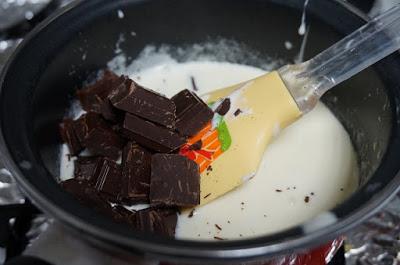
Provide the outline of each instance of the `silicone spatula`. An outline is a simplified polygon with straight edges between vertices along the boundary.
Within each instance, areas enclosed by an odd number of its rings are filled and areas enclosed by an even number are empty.
[[[196,161],[202,167],[201,182],[201,204],[204,204],[222,195],[240,185],[254,176],[261,161],[264,152],[274,135],[300,117],[314,108],[322,95],[330,89],[387,56],[400,48],[400,6],[398,5],[370,21],[365,25],[310,60],[300,64],[286,66],[252,80],[233,86],[215,91],[203,97],[207,102],[216,104],[225,98],[229,98],[231,103],[230,111],[223,117],[216,116],[211,124],[192,140],[203,139],[203,146],[201,152],[196,154]]]

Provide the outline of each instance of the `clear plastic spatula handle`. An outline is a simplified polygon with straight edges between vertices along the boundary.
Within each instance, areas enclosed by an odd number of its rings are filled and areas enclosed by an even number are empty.
[[[400,4],[391,9],[372,20],[357,30],[329,48],[308,61],[295,65],[288,65],[281,68],[278,71],[286,86],[297,103],[302,112],[306,113],[313,109],[320,97],[327,91],[338,84],[348,79],[368,67],[392,53],[400,49]]]

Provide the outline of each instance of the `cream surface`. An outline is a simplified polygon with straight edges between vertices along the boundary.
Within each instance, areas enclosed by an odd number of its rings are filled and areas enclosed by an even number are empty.
[[[317,108],[281,132],[268,147],[258,171],[254,178],[233,191],[203,206],[196,208],[192,217],[188,217],[190,211],[185,211],[179,216],[176,237],[188,239],[214,240],[214,237],[226,239],[235,239],[272,233],[301,223],[327,211],[342,201],[354,191],[358,182],[358,173],[355,154],[348,136],[341,124],[323,104],[319,104]],[[265,71],[252,67],[234,64],[204,61],[198,62],[178,63],[174,61],[168,61],[130,74],[131,77],[143,85],[170,96],[185,88],[193,88],[193,79],[200,95],[215,89],[228,86],[262,75]],[[64,147],[61,156],[61,179],[71,178],[73,167],[72,163],[66,159],[66,148]]]
[[[189,211],[183,212],[179,217],[176,234],[177,238],[205,239],[212,239],[216,236],[225,239],[230,239],[255,236],[272,233],[299,224],[329,210],[342,201],[354,191],[358,183],[358,173],[355,154],[348,135],[340,123],[334,116],[323,104],[319,104],[316,109],[281,132],[275,140],[269,145],[258,171],[254,178],[235,190],[205,205],[195,209],[193,217],[189,218]],[[131,76],[142,84],[170,96],[183,89],[192,87],[192,76],[199,90],[198,94],[204,94],[216,88],[225,87],[255,77],[265,72],[259,69],[247,66],[233,64],[212,62],[190,62],[181,64],[177,63],[168,63],[159,65],[137,73]]]

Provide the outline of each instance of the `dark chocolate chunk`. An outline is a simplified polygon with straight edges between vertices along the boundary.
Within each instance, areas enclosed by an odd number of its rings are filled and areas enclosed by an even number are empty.
[[[106,70],[102,77],[93,84],[86,87],[77,91],[77,95],[83,109],[87,111],[93,111],[98,113],[102,113],[101,112],[102,105],[112,90],[117,87],[127,79],[124,76],[120,77],[113,72]]]
[[[87,137],[92,130],[97,128],[108,129],[109,129],[109,127],[105,120],[100,116],[102,115],[93,112],[89,112],[80,116],[73,124],[74,129],[77,136],[82,145],[84,146],[84,142]]]
[[[152,156],[151,173],[150,196],[150,202],[154,204],[173,205],[187,207],[198,205],[200,202],[200,174],[198,165],[193,161],[184,156],[173,154],[156,154]]]
[[[136,227],[136,212],[132,211],[131,211],[127,209],[121,205],[116,205],[112,207],[113,212],[113,216],[112,216],[115,221],[121,223],[125,223],[133,226]]]
[[[190,146],[189,145],[189,150],[201,150],[202,146],[202,141],[201,139],[195,142],[195,143]]]
[[[132,80],[127,80],[124,84],[123,89],[115,90],[112,93],[109,98],[114,107],[138,116],[150,121],[164,126],[168,128],[174,128],[175,124],[175,114],[176,108],[173,101],[159,94],[144,88],[139,85]]]
[[[60,134],[63,141],[67,144],[71,155],[76,155],[80,153],[82,151],[83,147],[80,142],[78,138],[74,129],[74,121],[70,119],[64,119],[63,123],[60,124]]]
[[[177,220],[177,215],[175,209],[167,208],[149,208],[136,212],[136,227],[139,231],[153,233],[166,236],[173,237],[175,233],[175,231]]]
[[[117,133],[110,129],[106,130],[101,128],[93,128],[84,140],[84,144],[90,152],[94,155],[101,155],[109,158],[113,160],[117,160],[119,158],[120,154],[125,142]]]
[[[92,179],[95,173],[97,167],[100,163],[102,159],[103,158],[97,157],[78,157],[78,158],[74,163],[74,173],[75,179],[80,180],[84,180],[90,182],[94,181]]]
[[[215,112],[222,116],[224,116],[230,109],[231,103],[229,98],[225,98],[215,110]]]
[[[123,199],[129,202],[143,202],[147,203],[149,200],[150,185],[151,163],[151,152],[133,142],[129,142],[124,148],[122,158],[122,162],[123,170],[122,168],[123,182],[123,191],[122,195]]]
[[[87,181],[83,181],[75,179],[70,179],[62,182],[61,184],[63,188],[82,204],[96,211],[104,214],[112,217],[112,208],[107,200],[97,193],[97,191],[92,187],[90,185]]]
[[[93,177],[96,181],[95,180],[94,188],[105,197],[110,200],[114,202],[118,201],[121,192],[122,184],[121,179],[122,181],[122,171],[120,166],[113,161],[107,159],[101,160],[101,165],[98,165],[95,173]]]
[[[158,126],[148,121],[142,119],[134,115],[127,113],[124,122],[123,126],[124,130],[124,135],[133,140],[137,142],[141,145],[156,152],[167,153],[175,150],[182,146],[186,142],[185,138],[182,137],[176,133],[169,130],[160,126]]]
[[[175,95],[172,99],[176,106],[176,130],[180,133],[185,136],[193,136],[203,128],[212,118],[214,114],[212,110],[196,95],[187,89],[182,91]]]

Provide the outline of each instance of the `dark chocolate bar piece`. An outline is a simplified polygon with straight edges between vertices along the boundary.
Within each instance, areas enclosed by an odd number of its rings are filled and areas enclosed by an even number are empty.
[[[172,99],[176,106],[176,115],[177,117],[175,126],[177,131],[181,134],[185,136],[192,136],[199,132],[213,117],[214,113],[197,95],[186,89],[182,91],[175,95]]]
[[[93,111],[101,114],[101,107],[104,102],[112,90],[120,85],[127,77],[120,77],[114,73],[110,71],[106,70],[101,78],[93,84],[81,89],[77,91],[77,95],[83,109],[87,111]]]
[[[123,199],[129,202],[142,202],[147,203],[149,200],[150,183],[151,165],[151,158],[152,154],[144,148],[133,142],[129,142],[124,148],[122,158],[122,162],[123,170],[122,168],[123,182],[123,193],[122,195]]]
[[[85,138],[84,143],[86,147],[91,153],[93,155],[101,155],[109,158],[113,160],[118,160],[120,154],[125,142],[123,138],[121,137],[111,129],[93,128]]]
[[[159,94],[144,88],[139,85],[132,80],[128,80],[124,83],[124,87],[113,91],[109,98],[115,108],[125,111],[145,119],[171,129],[175,127],[175,114],[176,108],[173,101]]]
[[[117,202],[120,196],[122,185],[122,171],[120,166],[113,161],[106,159],[102,160],[100,165],[98,165],[93,177],[92,177],[95,181],[94,188],[101,194],[108,199],[114,202]]]
[[[86,206],[96,211],[104,214],[112,217],[112,208],[108,201],[99,194],[97,192],[94,188],[90,186],[90,184],[86,181],[74,179],[70,179],[65,181],[61,182],[62,187],[76,199],[81,203]]]
[[[134,227],[136,227],[136,213],[135,211],[131,211],[127,209],[121,205],[116,205],[112,207],[113,213],[112,217],[114,220],[115,221],[119,223],[125,223],[130,225]]]
[[[60,134],[63,141],[67,144],[71,155],[76,155],[80,153],[82,151],[83,147],[74,129],[74,121],[71,119],[64,119],[64,120],[60,125]]]
[[[142,119],[134,115],[127,113],[125,116],[125,118],[123,126],[124,130],[124,134],[129,138],[135,141],[141,145],[149,149],[162,153],[167,153],[175,150],[182,146],[185,142],[187,140],[174,132],[160,126],[158,126],[148,121]]]
[[[73,126],[76,134],[81,144],[84,146],[84,142],[87,137],[92,130],[97,128],[108,129],[109,129],[109,127],[105,120],[104,120],[100,114],[92,112],[89,112],[82,115],[76,120],[74,121]]]
[[[101,164],[102,157],[78,157],[78,159],[74,161],[74,173],[75,179],[80,180],[88,181],[89,183],[93,181],[93,179],[92,179],[94,175],[98,165]]]
[[[227,115],[225,114],[229,111],[231,104],[230,100],[229,98],[225,98],[217,107],[215,110],[215,112],[222,116]]]
[[[187,158],[187,157],[175,154],[156,154],[152,156],[151,173],[150,196],[150,200],[151,204],[175,205],[177,206],[188,207],[198,205],[200,202],[200,175],[197,163]]]
[[[139,231],[157,234],[172,237],[174,236],[177,222],[177,214],[176,209],[170,208],[149,208],[136,212],[136,227]]]

